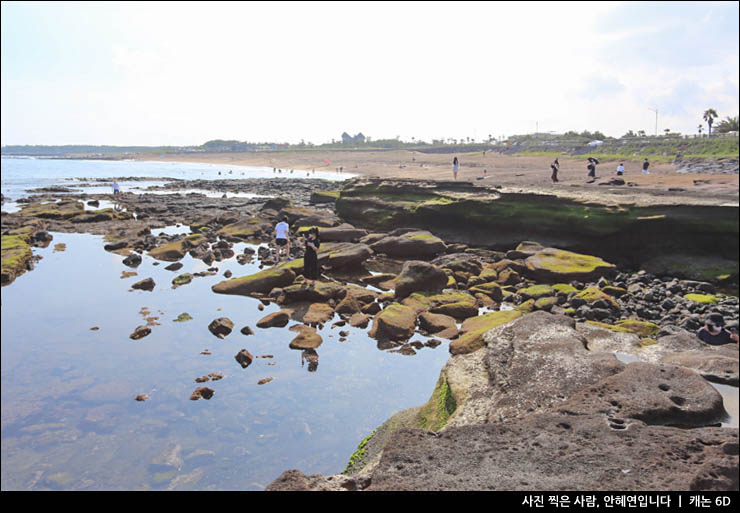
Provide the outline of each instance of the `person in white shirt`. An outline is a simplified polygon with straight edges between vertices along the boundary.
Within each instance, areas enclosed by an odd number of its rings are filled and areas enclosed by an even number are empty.
[[[275,228],[275,242],[277,246],[277,260],[280,261],[281,257],[281,251],[286,248],[286,258],[290,261],[290,250],[289,227],[287,217],[283,217],[282,221],[277,224]]]
[[[622,176],[624,171],[624,166],[621,162],[617,168],[617,174],[618,176]]]

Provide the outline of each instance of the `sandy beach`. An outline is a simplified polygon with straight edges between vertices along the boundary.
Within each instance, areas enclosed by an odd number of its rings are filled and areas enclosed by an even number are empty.
[[[473,181],[481,178],[486,168],[488,182],[508,186],[544,186],[552,188],[585,185],[587,180],[587,155],[576,157],[560,156],[559,184],[552,184],[550,165],[555,157],[549,156],[526,156],[508,155],[492,152],[480,152],[464,154],[430,154],[413,151],[399,150],[394,151],[325,151],[307,152],[176,154],[167,155],[158,160],[178,162],[197,162],[224,165],[226,170],[231,165],[263,166],[279,168],[288,173],[293,170],[296,178],[302,177],[297,171],[336,171],[341,167],[345,173],[384,178],[417,178],[429,180],[453,180],[452,159],[457,156],[461,164],[458,180]],[[652,162],[648,176],[641,173],[641,159],[624,162],[625,168],[624,179],[643,188],[662,190],[680,188],[709,195],[715,194],[725,197],[738,197],[738,174],[677,173],[674,164]],[[604,160],[597,166],[597,176],[602,179],[616,176],[617,161]]]

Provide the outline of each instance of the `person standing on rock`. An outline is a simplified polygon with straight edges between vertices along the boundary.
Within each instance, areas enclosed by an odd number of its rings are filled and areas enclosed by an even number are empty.
[[[118,183],[114,180],[112,184],[113,193],[114,195],[118,195],[120,192],[120,188]]]
[[[319,232],[317,227],[313,227],[309,229],[305,242],[304,265],[304,276],[310,280],[315,280],[319,278],[318,261],[318,253],[320,245]]]
[[[617,174],[618,176],[622,176],[624,171],[624,167],[623,163],[620,162],[620,163],[617,168]]]
[[[457,157],[455,156],[453,160],[453,174],[454,180],[457,180],[457,178],[459,167],[459,162]]]
[[[559,166],[559,162],[557,157],[551,165],[552,172],[551,179],[553,183],[555,183],[559,182],[558,176]]]
[[[643,163],[642,166],[642,174],[649,174],[648,168],[650,164],[647,158],[645,158]]]
[[[278,263],[281,259],[281,252],[284,247],[286,250],[286,259],[290,261],[290,249],[289,228],[287,215],[275,226],[275,241],[277,248],[277,257]]]

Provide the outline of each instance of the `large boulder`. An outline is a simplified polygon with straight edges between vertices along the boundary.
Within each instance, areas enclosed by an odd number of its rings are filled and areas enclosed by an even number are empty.
[[[558,283],[567,282],[575,280],[587,282],[596,280],[615,271],[616,266],[605,261],[598,257],[580,254],[554,248],[546,248],[525,259],[526,269],[525,273],[537,282]]]
[[[251,275],[232,279],[224,281],[212,286],[212,291],[217,293],[237,295],[250,295],[255,293],[268,294],[272,289],[286,286],[292,284],[296,276],[294,271],[286,267],[276,266]]]
[[[377,340],[404,341],[409,339],[414,334],[417,314],[413,308],[396,303],[393,303],[381,311],[375,318],[371,329],[368,335]]]
[[[299,302],[320,302],[325,303],[332,299],[337,299],[341,297],[346,293],[344,287],[339,284],[331,282],[322,282],[318,281],[308,282],[305,281],[292,284],[283,288],[282,291],[284,296],[283,303],[287,304]]]
[[[370,247],[365,244],[345,242],[343,243],[327,243],[320,246],[318,257],[318,261],[320,265],[331,267],[332,269],[356,268],[362,265],[373,253]]]
[[[370,245],[370,247],[374,252],[386,254],[391,257],[404,258],[432,258],[446,251],[446,246],[443,241],[429,232],[425,231],[412,231],[396,236],[388,236]]]
[[[427,334],[446,339],[451,339],[456,336],[459,332],[455,318],[442,314],[427,312],[422,312],[418,317],[420,329]]]
[[[296,337],[290,342],[289,347],[292,349],[298,349],[302,350],[318,348],[322,343],[322,338],[314,328],[304,325],[299,325],[292,331],[297,331],[298,333]]]
[[[395,298],[403,298],[417,291],[435,291],[442,290],[447,284],[448,278],[445,272],[440,268],[432,264],[421,261],[411,260],[404,263],[401,271],[398,275],[395,281]]]
[[[358,229],[348,224],[342,224],[338,226],[321,228],[319,234],[321,242],[353,242],[357,241],[368,234],[367,230],[362,229]]]
[[[208,240],[202,234],[194,234],[177,241],[171,242],[155,248],[149,251],[149,256],[157,260],[174,262],[183,258],[187,252]]]

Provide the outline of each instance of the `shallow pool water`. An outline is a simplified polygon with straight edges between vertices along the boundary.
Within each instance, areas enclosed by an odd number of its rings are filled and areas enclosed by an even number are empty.
[[[34,269],[2,289],[2,389],[2,490],[48,489],[125,490],[152,489],[223,490],[261,490],[286,469],[297,468],[308,474],[341,472],[359,442],[394,413],[426,402],[449,355],[446,342],[434,349],[425,348],[410,356],[382,351],[363,329],[324,325],[317,369],[310,371],[300,352],[287,347],[295,334],[286,328],[257,329],[256,321],[279,307],[272,304],[259,311],[260,302],[252,298],[215,294],[210,290],[228,268],[237,277],[258,271],[257,263],[240,265],[233,259],[214,263],[218,274],[194,278],[192,283],[173,289],[170,281],[180,273],[207,271],[209,266],[186,255],[183,268],[174,273],[146,255],[136,270],[121,264],[124,257],[104,251],[101,236],[55,233],[50,247],[33,251],[42,257]],[[229,317],[236,327],[224,340],[216,338],[206,327],[218,317]],[[197,386],[208,386],[216,392],[210,400],[189,400]],[[244,370],[233,357],[244,348],[257,358]],[[152,292],[131,289],[131,285],[150,276],[157,284]],[[128,338],[136,327],[150,323],[151,334],[137,341]],[[199,384],[193,380],[210,373],[223,373],[223,379]],[[256,334],[247,337],[239,331],[248,324]],[[154,232],[174,233],[183,227],[168,227]],[[175,322],[181,313],[188,313],[193,320]],[[150,399],[139,403],[133,398],[146,393]],[[348,332],[347,341],[340,342],[339,330]],[[64,252],[53,249],[59,242],[66,245]],[[247,244],[236,244],[235,251],[241,252]],[[274,378],[265,384],[257,384],[263,378]]]

